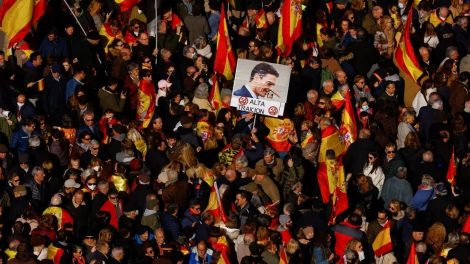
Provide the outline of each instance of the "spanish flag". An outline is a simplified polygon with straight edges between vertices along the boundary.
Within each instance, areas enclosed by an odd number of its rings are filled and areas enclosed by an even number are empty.
[[[342,159],[339,160],[336,165],[337,176],[336,183],[336,187],[333,193],[332,200],[332,208],[330,220],[331,224],[335,223],[336,217],[348,209],[349,204],[348,200],[346,182],[344,171],[344,167],[342,163]]]
[[[257,13],[255,17],[255,20],[256,28],[267,28],[268,26],[268,24],[266,18],[265,12],[263,8],[261,8]]]
[[[99,32],[99,34],[106,37],[108,41],[106,44],[105,49],[107,52],[107,47],[109,43],[111,43],[115,38],[123,40],[123,37],[122,32],[118,31],[119,32],[115,34],[113,33],[109,23],[104,23]]]
[[[279,56],[289,56],[294,42],[302,33],[302,6],[301,1],[295,0],[287,0],[283,2],[281,9],[281,15],[279,23],[278,40],[277,48]]]
[[[1,30],[6,33],[6,38],[8,41],[8,48],[12,48],[13,44],[22,41],[29,32],[31,28],[33,16],[33,12],[35,5],[34,0],[4,0],[0,8],[0,22]]]
[[[73,227],[74,220],[70,214],[64,209],[60,208],[62,207],[54,206],[50,206],[43,211],[43,215],[50,214],[48,215],[53,215],[56,217],[58,222],[57,222],[59,229],[62,229],[63,228],[65,224],[70,223]]]
[[[419,262],[416,253],[416,247],[414,241],[411,245],[410,252],[407,260],[407,264],[419,264]]]
[[[344,170],[341,162],[340,157],[344,149],[343,143],[341,142],[339,133],[335,126],[332,125],[322,130],[322,138],[319,155],[319,166],[317,176],[318,183],[322,198],[323,203],[328,204],[332,195],[338,187],[338,183],[342,187],[344,180]],[[336,155],[336,160],[326,160],[326,151],[330,149],[334,150]],[[337,202],[335,195],[333,202]],[[337,193],[337,195],[341,195],[341,193]]]
[[[214,62],[214,72],[224,75],[227,80],[232,80],[234,76],[233,72],[234,73],[236,65],[236,61],[235,56],[232,49],[226,18],[224,4],[222,4],[220,15],[220,19],[219,24],[217,36],[217,51]]]
[[[412,17],[414,8],[411,7],[408,14],[408,18],[404,27],[403,32],[394,54],[393,59],[395,64],[398,68],[401,76],[405,81],[405,92],[404,97],[405,105],[411,106],[413,100],[416,94],[420,89],[419,85],[417,83],[418,78],[424,73],[420,66],[410,39],[410,33],[412,26]]]
[[[225,222],[227,221],[227,217],[223,209],[223,207],[221,203],[220,196],[218,190],[217,181],[216,183],[215,178],[212,172],[205,174],[202,179],[204,181],[210,186],[211,186],[210,196],[209,197],[208,204],[204,211],[209,212],[213,215],[216,223],[221,222],[219,221]]]
[[[140,0],[115,0],[115,3],[119,5],[120,11],[124,13],[133,8],[133,6],[137,4]]]
[[[309,144],[313,142],[314,142],[315,138],[312,132],[308,131],[305,137],[305,138],[302,139],[301,144],[301,148],[304,148]]]
[[[351,100],[350,92],[348,91],[346,95],[345,102],[345,106],[342,113],[341,124],[340,129],[340,133],[345,143],[345,152],[351,143],[352,144],[356,139],[357,137],[357,126],[355,112]]]
[[[455,185],[456,167],[455,160],[455,156],[454,149],[453,147],[452,152],[451,159],[450,159],[448,168],[446,177],[448,181],[451,185]]]
[[[341,94],[339,90],[333,94],[331,98],[331,103],[336,111],[337,111],[341,110],[344,104],[345,100],[345,99]]]
[[[156,95],[155,88],[153,82],[145,80],[142,80],[139,82],[138,97],[137,120],[143,121],[142,126],[143,128],[147,128],[153,116],[156,104]]]
[[[46,10],[47,0],[34,0],[35,4],[34,6],[33,13],[32,23],[34,26],[45,13]]]
[[[375,256],[379,257],[384,255],[392,251],[393,250],[393,246],[390,233],[390,221],[387,221],[387,222],[382,228],[376,237],[372,244],[372,246]]]
[[[228,257],[229,247],[227,240],[225,236],[220,236],[216,242],[212,244],[212,247],[215,251],[220,252],[220,257],[217,262],[217,264],[229,264],[231,263]]]
[[[288,139],[290,133],[294,131],[294,124],[290,119],[286,118],[282,119],[280,118],[268,117],[264,117],[264,124],[268,127],[270,131],[267,137],[268,142],[269,142],[275,151],[280,152],[286,152],[290,150],[291,144]]]
[[[37,81],[37,83],[38,91],[41,92],[44,90],[45,85],[44,78],[43,78]]]
[[[208,98],[211,105],[216,111],[220,110],[222,107],[222,103],[220,95],[220,91],[218,82],[217,77],[215,74],[211,79],[212,79],[212,87]]]

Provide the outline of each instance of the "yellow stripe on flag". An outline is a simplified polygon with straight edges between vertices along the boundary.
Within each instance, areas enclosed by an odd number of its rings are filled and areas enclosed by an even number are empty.
[[[23,36],[18,36],[19,40],[23,39],[29,31],[29,29],[25,29],[31,21],[33,12],[34,4],[34,0],[18,0],[6,11],[2,21],[1,29],[6,33],[6,37],[10,42],[19,32]],[[10,43],[8,47],[11,47],[13,43]]]

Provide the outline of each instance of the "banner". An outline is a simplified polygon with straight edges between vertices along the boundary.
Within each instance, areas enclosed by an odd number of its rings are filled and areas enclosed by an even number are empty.
[[[249,60],[239,59],[237,63],[236,75],[235,76],[231,102],[231,106],[236,107],[238,110],[275,117],[283,115],[284,105],[287,99],[291,69],[289,66]]]

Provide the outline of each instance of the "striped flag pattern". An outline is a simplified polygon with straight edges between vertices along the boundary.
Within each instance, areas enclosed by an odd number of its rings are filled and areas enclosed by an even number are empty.
[[[302,0],[287,0],[283,2],[281,9],[281,16],[279,22],[278,41],[277,48],[279,56],[289,56],[294,42],[297,38],[301,36],[302,32]]]
[[[405,82],[405,105],[410,106],[416,94],[420,89],[417,83],[418,78],[424,73],[420,66],[410,39],[410,33],[412,25],[412,17],[414,8],[412,6],[409,11],[407,20],[400,40],[395,51],[393,58],[395,64],[398,68],[400,72],[400,75],[404,78]]]
[[[225,11],[224,4],[222,4],[219,24],[217,36],[217,51],[214,63],[214,72],[224,75],[227,80],[232,80],[234,77],[234,73],[236,65],[236,60],[232,48],[227,24]]]

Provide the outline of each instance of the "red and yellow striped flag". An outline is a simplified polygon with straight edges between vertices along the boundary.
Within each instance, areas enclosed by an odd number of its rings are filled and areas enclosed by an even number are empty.
[[[355,117],[356,112],[353,107],[351,100],[350,92],[348,91],[345,97],[345,103],[344,101],[345,106],[342,113],[342,122],[340,128],[340,133],[345,143],[345,152],[351,143],[352,144],[356,139],[357,137],[357,130],[356,115]]]
[[[331,103],[335,110],[335,111],[339,111],[343,107],[345,100],[341,94],[339,90],[333,94],[331,98]]]
[[[211,79],[212,79],[212,86],[211,91],[208,98],[211,105],[216,111],[219,111],[222,107],[222,101],[220,95],[220,90],[218,82],[217,77],[215,74]]]
[[[452,153],[448,168],[447,172],[446,177],[448,181],[451,185],[455,185],[456,167],[455,161],[455,157],[454,148],[452,149]]]
[[[261,8],[257,13],[255,17],[255,22],[256,28],[266,28],[268,27],[268,23],[267,22],[265,12],[263,8]]]
[[[217,264],[229,264],[231,263],[229,258],[227,254],[229,250],[229,247],[228,242],[225,236],[220,236],[216,242],[212,244],[212,246],[215,251],[220,252],[220,257],[217,262]]]
[[[29,32],[30,31],[33,17],[34,4],[35,4],[33,0],[4,0],[0,8],[0,22],[1,30],[5,32],[8,43],[8,48],[12,48],[13,44],[19,42],[24,39]]]
[[[141,1],[139,0],[115,0],[115,3],[118,4],[121,12],[126,12],[131,9],[139,2]]]
[[[395,64],[398,68],[400,72],[400,76],[404,77],[405,83],[405,93],[404,97],[405,105],[411,106],[413,100],[416,94],[420,89],[417,83],[418,78],[424,73],[420,66],[415,54],[414,49],[412,45],[410,37],[410,33],[412,25],[412,17],[414,8],[412,6],[409,11],[408,16],[402,35],[395,51],[393,59]]]
[[[216,223],[221,222],[219,221],[225,222],[227,221],[227,217],[223,209],[218,190],[217,182],[215,180],[214,176],[211,171],[210,173],[205,174],[202,179],[203,180],[210,186],[211,186],[210,197],[209,195],[208,203],[204,211],[209,212],[213,215]]]
[[[375,256],[379,257],[384,255],[392,251],[393,250],[393,246],[390,233],[390,221],[388,220],[387,222],[382,228],[376,237],[372,244],[372,246]]]
[[[234,73],[236,65],[236,61],[235,56],[232,49],[226,18],[224,4],[222,4],[221,11],[219,26],[217,36],[217,51],[216,56],[214,62],[214,71],[225,76],[227,80],[232,80],[234,76],[233,72]]]
[[[294,42],[302,33],[302,0],[287,0],[283,2],[281,9],[281,15],[279,23],[278,38],[277,51],[278,49],[278,55],[288,56],[290,53]]]

